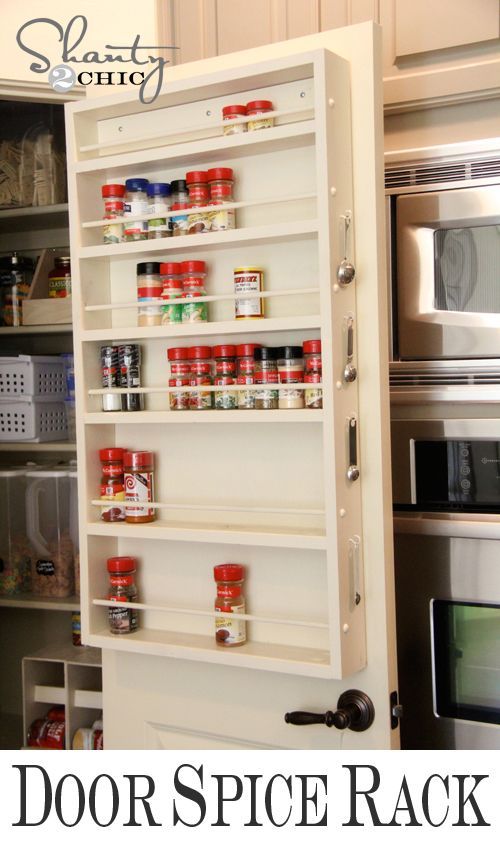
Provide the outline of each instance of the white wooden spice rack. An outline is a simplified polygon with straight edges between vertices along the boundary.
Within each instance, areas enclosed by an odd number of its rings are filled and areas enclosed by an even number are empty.
[[[350,423],[357,422],[359,381],[345,382],[347,321],[356,317],[355,284],[341,289],[336,282],[336,269],[343,257],[343,216],[353,208],[348,63],[322,48],[236,70],[229,78],[221,72],[196,79],[173,81],[151,106],[141,106],[135,94],[68,105],[67,115],[79,456],[83,634],[85,643],[111,650],[150,654],[325,678],[344,678],[366,664],[361,512],[361,479],[348,481]],[[256,341],[268,345],[297,344],[321,336],[323,348],[323,410],[169,411],[167,346],[180,344]],[[101,184],[139,176],[162,181],[183,178],[187,169],[229,165],[234,168],[237,230],[106,246],[101,240]],[[136,263],[149,259],[180,261],[193,258],[206,260],[210,323],[137,328]],[[113,446],[155,451],[157,520],[147,525],[100,522],[98,448]],[[144,354],[142,375],[148,410],[135,413],[102,413],[99,345],[140,340]],[[245,564],[248,642],[229,651],[215,645],[213,619],[213,565],[230,561]],[[138,557],[140,630],[129,636],[112,636],[107,627],[106,559],[119,553]],[[266,318],[250,322],[234,320],[233,268],[253,264],[265,269]],[[275,106],[275,127],[231,136],[222,134],[221,109],[226,103],[267,97]]]

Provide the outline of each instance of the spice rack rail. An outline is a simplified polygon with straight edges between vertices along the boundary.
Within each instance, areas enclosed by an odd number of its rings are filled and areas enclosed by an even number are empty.
[[[85,481],[80,494],[83,635],[86,642],[116,653],[136,653],[329,679],[342,678],[361,670],[366,662],[364,581],[361,539],[361,481],[348,481],[348,424],[358,418],[358,384],[340,380],[345,358],[345,320],[356,315],[355,287],[336,286],[335,271],[344,255],[343,222],[347,211],[353,210],[348,63],[321,49],[200,79],[172,81],[150,110],[129,95],[107,102],[71,105],[68,109],[68,136],[71,140],[70,187],[75,285],[74,309],[78,406],[78,447],[86,460]],[[315,335],[323,345],[323,410],[242,410],[99,412],[97,343],[137,339],[143,344],[147,375],[143,389],[153,401],[164,392],[168,404],[167,367],[162,341],[189,339],[273,340],[273,344],[296,344]],[[201,168],[228,160],[235,170],[238,204],[236,230],[112,245],[94,244],[100,230],[100,183],[141,174],[153,180],[181,177],[187,164]],[[135,274],[137,261],[161,259],[206,259],[210,270],[213,321],[195,326],[134,327]],[[162,494],[159,520],[143,525],[98,522],[98,448],[112,445],[155,452],[158,494]],[[216,646],[209,616],[196,614],[209,608],[213,593],[212,565],[239,559],[247,566],[251,640],[229,650]],[[144,149],[166,127],[185,136],[187,125],[199,126],[201,110],[219,115],[221,105],[252,94],[273,99],[284,123],[270,129],[226,138],[213,126],[208,139],[192,138]],[[129,554],[140,559],[138,578],[141,628],[131,635],[112,636],[106,627],[106,557]],[[224,300],[232,310],[231,269],[244,265],[265,266],[271,316],[261,320],[238,322],[217,311]],[[321,505],[322,518],[289,516],[261,521],[250,512],[236,523],[188,511],[190,505],[256,505]],[[283,115],[295,100],[303,99],[305,121]],[[181,519],[170,518],[170,504],[183,504],[187,509]],[[283,589],[276,610],[265,602],[279,585]],[[298,623],[325,624],[300,636]],[[353,604],[352,583],[359,589],[360,604]],[[282,217],[272,216],[271,197]],[[106,156],[87,158],[100,148]],[[186,585],[193,598],[187,605]]]

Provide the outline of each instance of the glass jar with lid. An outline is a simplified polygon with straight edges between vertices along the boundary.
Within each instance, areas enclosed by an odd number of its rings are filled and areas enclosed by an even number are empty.
[[[279,384],[287,384],[287,389],[279,389],[279,409],[299,409],[304,407],[304,390],[291,388],[293,384],[303,383],[304,377],[303,350],[301,346],[284,346],[276,349]]]
[[[177,262],[165,262],[160,264],[160,274],[162,282],[162,298],[165,303],[162,308],[161,324],[176,324],[182,322],[182,311],[183,307],[182,300],[184,294],[181,271],[181,264]]]
[[[242,104],[225,105],[222,109],[223,127],[223,134],[226,135],[239,134],[247,131],[247,122],[240,120],[247,116],[247,110],[246,105]]]
[[[214,404],[216,409],[236,409],[238,406],[238,400],[236,370],[236,346],[229,344],[215,345],[213,349],[213,354],[215,361],[215,377],[214,384],[219,387],[227,387],[223,390],[216,390],[214,393]]]
[[[71,261],[69,256],[54,257],[54,266],[48,275],[48,290],[49,298],[61,298],[70,297],[72,292],[71,279]]]
[[[137,565],[136,559],[129,556],[119,556],[107,558],[107,568],[109,575],[109,587],[107,599],[113,602],[135,602],[137,598],[137,591],[135,578]],[[114,606],[108,608],[108,621],[111,633],[118,635],[132,633],[138,629],[138,613],[136,609],[132,608]]]
[[[148,237],[148,220],[141,217],[148,214],[148,189],[149,181],[144,178],[132,178],[126,180],[125,186],[126,190],[124,205],[124,217],[131,219],[124,224],[124,241],[135,241],[146,240]]]
[[[256,385],[277,384],[279,380],[276,349],[262,346],[254,350],[255,367],[254,380]],[[255,408],[261,410],[278,409],[278,389],[259,388],[258,385],[255,394]]]
[[[186,182],[188,187],[190,211],[188,218],[188,231],[190,235],[207,232],[210,230],[210,216],[209,212],[198,212],[197,207],[207,207],[210,197],[210,192],[207,180],[207,171],[191,171],[186,174]]]
[[[169,183],[150,182],[147,188],[148,200],[148,214],[158,214],[158,218],[148,219],[148,239],[155,239],[168,237],[172,235],[172,228],[170,218],[161,217],[163,213],[168,213],[170,209],[170,197],[171,189]]]
[[[16,251],[9,256],[0,258],[0,325],[16,327],[22,325],[22,307],[24,300],[28,297],[34,268],[34,261],[30,258],[19,256]]]
[[[137,298],[139,307],[138,312],[138,326],[151,326],[160,325],[162,320],[162,306],[160,302],[163,287],[160,272],[160,263],[150,261],[137,264]]]
[[[212,348],[209,346],[193,346],[188,349],[188,353],[191,364],[190,381],[190,386],[197,387],[211,386],[212,382]],[[200,390],[190,392],[190,409],[197,410],[212,409],[212,391]]]
[[[255,409],[255,391],[247,388],[243,390],[242,386],[248,387],[254,384],[255,361],[254,356],[255,349],[263,347],[258,343],[244,343],[237,346],[236,350],[237,360],[237,383],[239,388],[238,395],[238,405],[239,409]]]
[[[214,608],[218,614],[215,618],[215,635],[217,644],[225,647],[240,646],[246,642],[246,621],[241,619],[235,619],[234,614],[245,614],[245,602],[243,594],[244,568],[237,564],[222,564],[214,567],[214,577],[217,587],[217,593]]]
[[[169,391],[169,400],[170,410],[188,410],[190,393],[185,390],[190,384],[191,368],[191,363],[189,357],[189,349],[185,347],[175,347],[167,349],[167,356],[170,365],[171,377],[169,380],[169,388],[179,388],[175,391]]]
[[[305,407],[311,409],[321,409],[323,396],[322,389],[314,386],[322,382],[322,368],[321,339],[304,341],[303,346],[305,368],[304,383],[311,385],[305,389]]]
[[[208,321],[208,306],[206,302],[195,301],[197,297],[202,297],[206,295],[205,283],[206,273],[206,265],[204,261],[196,260],[188,260],[181,263],[181,271],[183,287],[183,298],[185,299],[182,310],[182,319],[183,323],[205,322]]]
[[[214,207],[214,211],[210,213],[210,229],[214,231],[223,231],[235,228],[235,213],[234,209],[216,209],[222,205],[233,203],[233,194],[234,176],[232,168],[224,167],[216,167],[208,170],[207,174],[207,178],[210,189],[210,205]]]
[[[274,121],[273,117],[269,117],[268,113],[273,112],[274,108],[272,102],[268,100],[260,99],[246,103],[248,119],[248,130],[251,131],[273,127]]]

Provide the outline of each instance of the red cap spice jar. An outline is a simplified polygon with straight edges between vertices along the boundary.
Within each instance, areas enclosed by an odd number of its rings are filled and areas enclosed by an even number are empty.
[[[249,116],[248,127],[249,131],[273,127],[274,121],[273,117],[266,117],[266,113],[274,111],[273,103],[268,100],[255,100],[246,104],[248,118]]]
[[[215,377],[214,384],[217,386],[231,386],[231,388],[223,391],[215,391],[214,396],[215,409],[236,409],[238,406],[238,402],[236,386],[236,346],[229,344],[215,345],[212,352],[215,359]]]
[[[104,219],[113,219],[123,216],[124,208],[125,185],[121,184],[104,184],[101,191],[104,202]],[[106,224],[103,228],[103,243],[118,243],[123,241],[123,224]]]
[[[212,348],[209,346],[193,346],[188,349],[189,358],[191,363],[190,386],[210,386],[212,383]],[[212,408],[212,392],[200,391],[191,392],[189,403],[190,409],[200,410]]]
[[[196,207],[204,207],[208,205],[210,197],[210,192],[207,180],[207,171],[191,171],[186,174],[186,179],[189,195],[189,201],[190,207],[194,211],[188,215],[188,234],[195,234],[210,231],[210,217],[208,212],[197,212]]]
[[[162,281],[162,290],[161,297],[166,303],[162,308],[161,324],[182,323],[182,305],[183,289],[181,273],[181,264],[177,262],[165,262],[160,264],[160,277]]]
[[[244,343],[237,346],[236,350],[237,360],[237,384],[246,386],[254,384],[254,377],[255,365],[254,352],[256,348],[261,348],[261,344],[253,343]],[[255,409],[255,391],[247,389],[243,390],[239,389],[238,396],[238,409]]]
[[[216,167],[208,170],[207,175],[208,182],[210,189],[211,205],[215,207],[224,204],[228,204],[233,202],[233,186],[234,182],[233,169],[226,167]],[[210,215],[210,229],[214,231],[233,229],[235,226],[235,213],[234,209],[214,210]]]
[[[247,115],[246,105],[240,104],[224,106],[222,112],[222,116],[224,124],[223,129],[223,135],[229,135],[243,133],[247,131],[247,126],[245,121],[239,122],[240,119]]]
[[[322,388],[317,389],[314,385],[322,382],[322,368],[321,345],[321,340],[308,340],[303,342],[304,364],[305,368],[304,383],[313,385],[305,390],[305,407],[311,409],[322,409]]]
[[[216,641],[218,645],[229,647],[243,645],[246,640],[246,620],[235,619],[233,614],[245,614],[245,601],[243,595],[242,588],[244,577],[244,567],[236,564],[223,564],[214,567],[214,576],[217,586],[217,595],[215,601],[215,610],[223,615],[215,617],[215,625]]]
[[[284,346],[276,349],[279,379],[279,383],[289,385],[287,389],[279,390],[279,409],[299,409],[304,407],[304,390],[293,388],[290,385],[304,382],[304,374],[303,351],[302,346]]]
[[[171,377],[169,380],[169,388],[176,387],[182,388],[190,386],[191,364],[189,358],[189,349],[182,347],[175,347],[167,350],[167,357],[169,361],[171,373]],[[189,393],[181,389],[175,392],[169,392],[169,400],[170,410],[189,410]]]
[[[107,568],[110,577],[110,581],[107,599],[116,602],[135,602],[137,598],[137,591],[135,582],[136,566],[136,559],[129,556],[120,556],[107,559]],[[138,624],[137,609],[122,607],[108,607],[108,620],[111,634],[128,634],[137,630]]]
[[[153,453],[148,451],[125,451],[124,456],[125,494],[125,517],[127,523],[144,523],[154,521],[156,513],[154,508],[134,506],[134,502],[146,503],[154,501],[154,462]]]
[[[208,319],[208,306],[207,302],[197,302],[195,297],[202,297],[206,295],[205,283],[206,273],[206,265],[204,261],[194,260],[189,260],[181,262],[181,272],[183,288],[183,296],[185,300],[182,307],[182,323],[206,322]]]
[[[101,520],[108,522],[125,521],[125,507],[124,468],[123,459],[125,450],[122,448],[112,447],[99,450],[99,456],[102,466],[102,474],[100,488],[100,499],[113,503],[108,507],[101,507]]]

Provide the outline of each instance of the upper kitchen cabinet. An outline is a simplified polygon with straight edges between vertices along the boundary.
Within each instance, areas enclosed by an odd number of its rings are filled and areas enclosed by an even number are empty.
[[[176,61],[184,63],[372,20],[383,25],[383,53],[384,97],[386,111],[402,111],[411,106],[446,104],[481,97],[489,98],[498,93],[500,77],[500,0],[442,0],[438,4],[432,0],[348,0],[255,0],[250,4],[243,0],[169,0],[165,3],[162,22],[164,43],[177,45]]]

